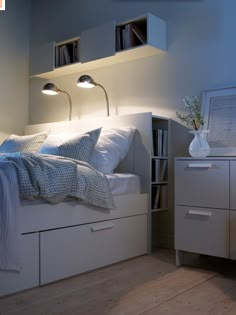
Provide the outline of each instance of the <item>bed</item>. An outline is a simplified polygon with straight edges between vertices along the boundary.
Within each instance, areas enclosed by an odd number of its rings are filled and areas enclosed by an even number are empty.
[[[61,202],[57,204],[52,204],[39,200],[35,201],[21,200],[19,212],[20,246],[23,267],[20,272],[0,271],[0,296],[9,294],[49,283],[134,257],[147,254],[150,240],[149,215],[150,160],[151,144],[151,112],[134,114],[114,117],[33,125],[26,126],[24,134],[29,135],[47,130],[53,135],[66,131],[82,133],[95,128],[103,127],[103,128],[132,126],[136,130],[131,144],[128,153],[115,170],[113,174],[106,174],[111,186],[116,207],[115,209],[106,209],[71,200]],[[126,185],[131,191],[122,190]]]

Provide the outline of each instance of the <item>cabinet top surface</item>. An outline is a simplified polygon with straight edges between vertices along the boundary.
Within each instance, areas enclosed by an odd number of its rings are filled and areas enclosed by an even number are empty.
[[[236,156],[229,156],[225,157],[227,156],[222,157],[221,155],[221,157],[217,156],[210,156],[206,157],[203,157],[199,158],[193,157],[176,157],[175,160],[178,161],[202,161],[219,160],[236,160]]]

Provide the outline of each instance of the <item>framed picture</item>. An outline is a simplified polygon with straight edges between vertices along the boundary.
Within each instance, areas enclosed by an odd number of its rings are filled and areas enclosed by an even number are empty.
[[[206,137],[210,147],[210,156],[236,156],[236,87],[225,88],[212,90],[208,90],[204,91],[202,100],[203,110],[202,108],[205,123],[204,125],[204,129],[209,130]]]

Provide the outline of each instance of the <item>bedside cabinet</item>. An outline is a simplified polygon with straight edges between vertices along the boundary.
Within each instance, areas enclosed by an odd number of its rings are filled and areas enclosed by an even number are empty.
[[[183,262],[183,254],[185,251],[189,252],[209,255],[234,259],[236,259],[236,160],[229,158],[205,158],[201,159],[189,158],[177,158],[175,162],[175,236],[176,264],[180,266]]]

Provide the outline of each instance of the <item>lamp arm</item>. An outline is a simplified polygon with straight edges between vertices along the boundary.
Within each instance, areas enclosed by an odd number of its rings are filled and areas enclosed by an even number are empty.
[[[109,102],[107,93],[105,89],[101,84],[95,83],[95,85],[101,87],[103,90],[105,94],[106,101],[107,107],[107,116],[110,116],[109,107]]]
[[[63,90],[61,90],[59,91],[67,95],[69,103],[69,120],[71,120],[72,112],[72,101],[70,96],[69,93]]]

